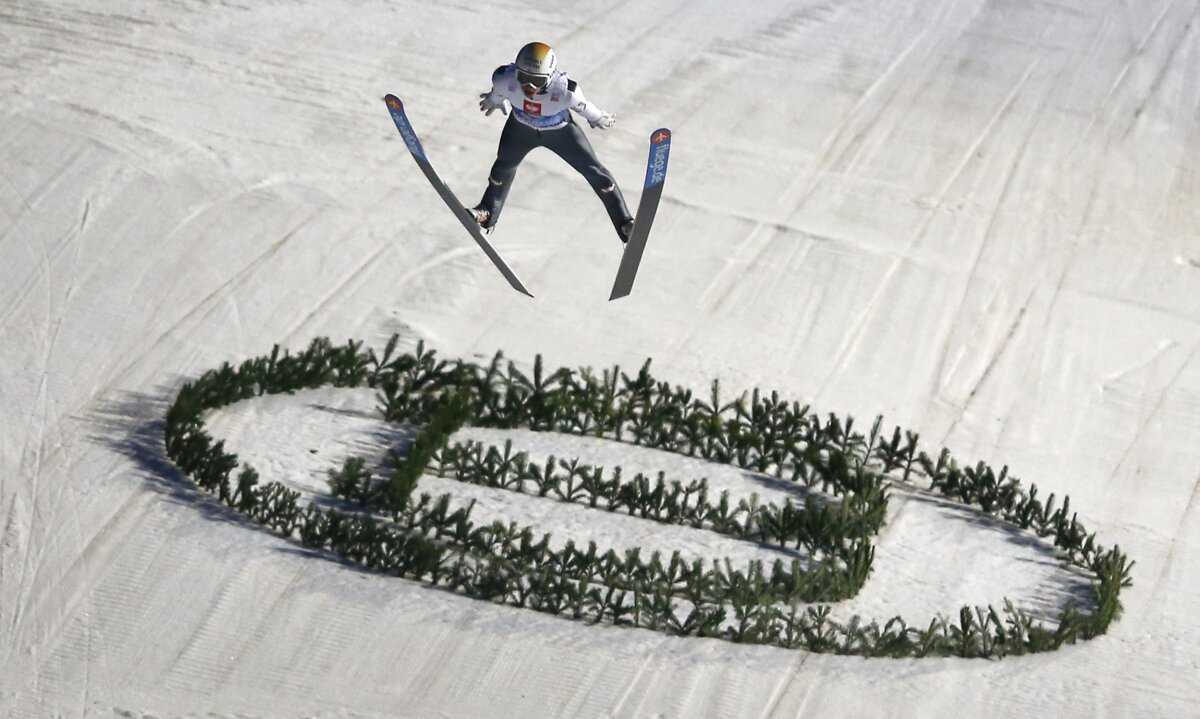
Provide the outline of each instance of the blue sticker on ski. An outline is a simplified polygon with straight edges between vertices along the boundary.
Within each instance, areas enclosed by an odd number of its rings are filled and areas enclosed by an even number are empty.
[[[671,142],[671,132],[665,128],[661,128],[651,135],[651,144],[644,189],[649,189],[662,183],[665,178]]]
[[[403,103],[393,95],[389,95],[384,98],[390,114],[401,136],[409,150],[416,159],[428,161],[422,146],[404,111]]]

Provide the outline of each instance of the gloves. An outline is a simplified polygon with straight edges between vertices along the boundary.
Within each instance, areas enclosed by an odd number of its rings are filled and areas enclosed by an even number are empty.
[[[499,110],[506,116],[510,108],[507,100],[501,97],[495,97],[492,92],[485,92],[480,95],[480,109],[489,117],[495,110]]]
[[[616,122],[615,114],[606,112],[601,115],[601,117],[594,121],[589,121],[589,124],[592,128],[604,130],[611,128]]]

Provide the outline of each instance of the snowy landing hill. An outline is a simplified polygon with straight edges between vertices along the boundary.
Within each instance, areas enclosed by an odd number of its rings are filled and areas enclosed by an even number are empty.
[[[501,2],[480,6],[431,2],[156,3],[7,0],[0,8],[0,553],[0,716],[675,716],[1185,716],[1200,713],[1200,262],[1200,38],[1196,2],[922,0],[914,3],[754,2]],[[1034,657],[985,660],[863,660],[575,623],[452,595],[315,557],[222,511],[190,486],[161,452],[162,413],[179,385],[209,368],[325,336],[379,343],[394,333],[475,362],[500,350],[519,362],[543,352],[551,365],[635,368],[650,356],[657,375],[685,385],[777,389],[817,410],[885,420],[919,432],[925,447],[987,462],[1071,499],[1081,521],[1138,561],[1122,619],[1102,638]],[[529,40],[549,41],[590,98],[620,120],[590,141],[635,203],[651,129],[674,130],[670,178],[632,297],[606,302],[620,252],[592,190],[556,157],[535,153],[522,166],[494,242],[538,298],[514,294],[440,203],[409,157],[380,100],[387,91],[401,96],[437,170],[466,203],[482,193],[502,123],[475,107],[493,69]],[[1041,555],[917,502],[898,501],[857,611],[876,616],[941,612],[1010,595],[1057,606],[1063,587]],[[363,441],[386,440],[349,398],[231,407],[214,430],[269,471],[310,480]],[[615,540],[637,530],[558,514],[543,521]],[[653,467],[660,460],[632,450],[620,459]],[[564,438],[530,438],[551,453]]]

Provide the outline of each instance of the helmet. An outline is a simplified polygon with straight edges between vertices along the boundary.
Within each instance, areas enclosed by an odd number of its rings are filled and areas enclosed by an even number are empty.
[[[555,54],[551,47],[541,42],[532,42],[521,48],[515,60],[518,82],[523,85],[531,85],[539,89],[544,88],[549,82],[557,66],[557,62]]]

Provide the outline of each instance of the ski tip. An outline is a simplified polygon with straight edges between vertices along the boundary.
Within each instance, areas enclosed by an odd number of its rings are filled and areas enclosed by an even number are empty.
[[[672,134],[669,128],[662,127],[656,130],[650,135],[651,144],[658,145],[664,144],[670,142]]]
[[[392,110],[403,111],[404,109],[402,101],[394,95],[389,93],[383,98],[388,107]]]

